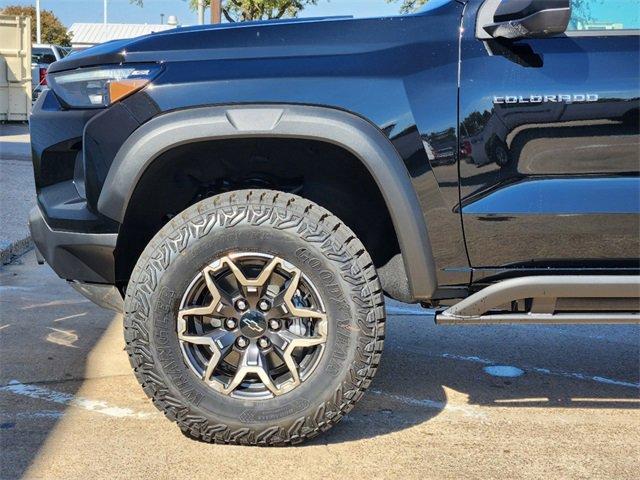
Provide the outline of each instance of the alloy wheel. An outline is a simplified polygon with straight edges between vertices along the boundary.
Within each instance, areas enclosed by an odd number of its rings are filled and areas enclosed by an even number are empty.
[[[328,321],[322,301],[315,286],[302,271],[290,263],[276,256],[251,252],[227,254],[210,264],[195,276],[183,295],[177,320],[177,332],[185,362],[207,385],[221,394],[248,399],[264,399],[286,394],[301,385],[314,371],[323,353],[327,338]]]

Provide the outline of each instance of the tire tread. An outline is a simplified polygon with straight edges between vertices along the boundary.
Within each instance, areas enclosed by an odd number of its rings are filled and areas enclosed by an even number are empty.
[[[128,355],[135,374],[145,393],[167,418],[177,423],[182,432],[193,438],[212,443],[243,445],[276,446],[293,445],[312,438],[332,427],[351,410],[369,386],[378,368],[383,347],[385,320],[384,298],[380,282],[372,261],[363,244],[346,225],[325,209],[296,195],[267,190],[246,190],[226,193],[205,199],[175,217],[161,229],[146,247],[133,270],[125,298],[124,336]],[[241,428],[215,422],[194,413],[185,402],[171,395],[156,367],[149,343],[149,316],[152,297],[156,292],[160,277],[175,257],[185,250],[192,241],[203,237],[215,227],[232,228],[243,220],[257,226],[270,222],[272,227],[295,232],[307,242],[317,244],[329,261],[339,265],[344,280],[359,294],[351,297],[361,332],[356,361],[351,364],[349,373],[329,399],[320,403],[313,413],[299,418],[285,425],[274,424],[257,431],[248,426]]]

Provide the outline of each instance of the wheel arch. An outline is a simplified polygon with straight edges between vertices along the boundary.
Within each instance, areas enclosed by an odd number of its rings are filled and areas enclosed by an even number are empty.
[[[345,149],[362,162],[380,190],[392,220],[397,237],[412,296],[416,301],[431,299],[437,288],[435,263],[422,210],[404,163],[391,143],[379,129],[363,118],[344,111],[325,107],[294,105],[237,105],[204,107],[173,111],[156,117],[138,128],[121,147],[112,164],[98,200],[98,211],[122,224],[129,202],[138,183],[147,169],[159,156],[175,147],[195,142],[223,139],[275,137],[324,141]]]

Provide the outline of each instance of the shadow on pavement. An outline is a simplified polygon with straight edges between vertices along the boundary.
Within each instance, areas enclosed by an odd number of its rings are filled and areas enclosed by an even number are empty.
[[[40,393],[50,391],[74,395],[85,380],[85,366],[86,358],[111,322],[113,315],[94,306],[56,277],[50,269],[36,266],[35,255],[31,251],[10,265],[0,268],[0,478],[20,478],[33,460],[66,409],[66,405],[50,399],[65,400],[52,393],[50,398],[34,398],[6,390],[8,386],[17,391],[35,387]]]

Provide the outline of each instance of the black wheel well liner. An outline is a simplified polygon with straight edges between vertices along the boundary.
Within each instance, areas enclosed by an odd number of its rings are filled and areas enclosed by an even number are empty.
[[[167,151],[192,143],[220,140],[273,138],[311,140],[328,143],[347,151],[362,163],[377,186],[392,220],[402,257],[412,297],[415,301],[431,299],[437,288],[436,270],[423,213],[405,165],[390,141],[378,128],[359,116],[332,108],[296,105],[236,105],[232,106],[201,107],[170,112],[156,117],[143,125],[130,136],[120,149],[113,162],[98,201],[98,211],[122,224],[125,219],[129,203],[140,180],[152,163]]]

